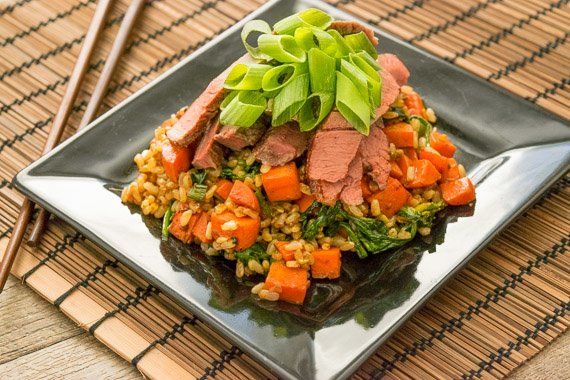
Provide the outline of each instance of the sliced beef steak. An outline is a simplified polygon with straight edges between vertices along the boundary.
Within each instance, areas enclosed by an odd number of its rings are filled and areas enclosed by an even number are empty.
[[[253,151],[254,156],[264,164],[275,166],[281,166],[301,156],[307,147],[310,134],[300,131],[297,123],[292,121],[280,126],[269,128],[261,140]]]
[[[222,127],[215,137],[215,140],[219,143],[233,150],[240,150],[246,147],[255,145],[263,135],[267,129],[266,125],[266,121],[264,118],[260,118],[255,124],[248,128],[239,128],[241,127],[227,125]]]
[[[171,142],[181,146],[187,146],[201,136],[204,132],[210,121],[215,117],[218,112],[220,103],[221,103],[226,93],[223,84],[227,76],[235,64],[253,62],[247,53],[214,79],[210,83],[202,94],[196,98],[185,113],[172,128],[167,131],[167,136]]]
[[[394,78],[387,70],[381,68],[380,74],[382,78],[381,104],[376,110],[376,119],[380,118],[385,112],[387,112],[390,106],[396,99],[399,94],[400,87]]]
[[[373,45],[377,46],[379,41],[375,36],[373,30],[369,27],[358,22],[354,21],[333,21],[330,26],[330,29],[334,29],[338,31],[342,35],[357,34],[355,33],[364,32]]]
[[[354,129],[350,123],[343,117],[339,111],[333,109],[329,114],[323,121],[321,125],[320,130],[352,130]]]
[[[409,71],[402,61],[394,54],[380,54],[377,60],[381,67],[385,70],[389,72],[395,80],[398,85],[401,86],[406,85],[408,81],[410,75]]]
[[[391,168],[389,161],[390,156],[389,151],[389,144],[387,138],[380,126],[376,124],[371,126],[369,135],[362,140],[360,147],[359,152],[362,157],[362,163],[365,170],[378,185],[381,191],[385,188]]]
[[[345,203],[351,205],[357,205],[363,202],[362,190],[361,183],[363,175],[363,160],[360,153],[354,159],[351,164],[349,168],[349,173],[347,177],[343,180],[344,184],[342,191],[340,194],[340,200]]]
[[[193,166],[200,169],[214,168],[218,168],[223,158],[223,151],[221,146],[215,142],[214,138],[220,127],[219,119],[214,119],[207,128],[206,131],[197,148],[192,163]]]
[[[330,182],[337,182],[347,177],[350,164],[354,159],[357,154],[363,135],[354,129],[348,130],[319,130],[313,139],[310,147],[307,162],[307,176],[309,180],[322,180]]]

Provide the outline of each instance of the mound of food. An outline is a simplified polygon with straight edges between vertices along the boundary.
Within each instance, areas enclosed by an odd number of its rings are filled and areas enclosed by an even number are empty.
[[[248,52],[210,83],[200,96],[157,128],[149,148],[134,157],[140,175],[122,191],[122,201],[139,205],[144,214],[163,219],[163,237],[171,235],[187,244],[199,244],[206,254],[235,261],[237,278],[258,276],[264,280],[251,289],[262,299],[302,304],[311,279],[338,279],[341,275],[342,255],[356,254],[361,258],[403,246],[417,235],[429,235],[437,213],[447,206],[472,204],[475,199],[475,190],[462,165],[453,158],[456,148],[448,138],[433,127],[436,117],[433,110],[425,107],[420,95],[407,85],[410,72],[394,54],[376,54],[378,41],[371,29],[355,21],[335,21],[323,11],[309,9],[279,21],[272,27],[260,20],[249,21],[242,32],[242,40]],[[252,32],[260,33],[255,48],[247,42]]]

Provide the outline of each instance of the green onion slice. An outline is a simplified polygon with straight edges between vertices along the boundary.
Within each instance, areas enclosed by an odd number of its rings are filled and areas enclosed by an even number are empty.
[[[265,74],[272,68],[270,65],[260,64],[236,64],[229,73],[224,83],[224,88],[234,90],[258,90],[262,88],[262,80]]]
[[[380,105],[381,97],[381,86],[382,80],[380,75],[378,71],[371,67],[365,59],[360,56],[356,54],[351,54],[350,57],[352,63],[366,75],[370,103],[375,109]]]
[[[223,125],[234,125],[240,127],[247,128],[253,125],[258,118],[262,115],[266,108],[267,104],[267,99],[259,91],[240,91],[229,103],[222,111],[220,115],[220,123]]]
[[[364,99],[369,99],[368,82],[366,75],[357,67],[348,61],[344,59],[341,62],[341,71],[345,76],[351,80],[358,90]]]
[[[326,32],[319,29],[306,27],[301,27],[296,30],[294,36],[295,40],[300,47],[306,51],[308,51],[313,48],[317,48],[321,50],[325,53],[333,57],[336,55],[337,49],[337,44],[334,38]]]
[[[328,28],[333,20],[331,16],[320,10],[311,8],[285,18],[277,22],[274,26],[274,31],[280,35],[293,35],[296,29],[300,27],[314,27],[323,30]]]
[[[226,108],[229,103],[239,94],[239,91],[230,91],[225,97],[221,103],[219,107],[222,111]]]
[[[370,113],[370,109],[367,98],[363,98],[359,90],[356,86],[345,74],[337,71],[336,98],[336,106],[339,111],[356,130],[365,135],[369,135]]]
[[[203,184],[194,184],[188,192],[187,195],[190,198],[196,201],[202,202],[205,198],[208,188],[208,186]]]
[[[276,35],[262,34],[258,40],[259,48],[261,52],[280,62],[285,63],[293,62],[296,63],[303,63],[306,59],[306,54],[296,43],[294,37],[286,35]]]
[[[308,68],[309,70],[311,93],[321,92],[327,92],[334,93],[336,86],[336,60],[319,49],[314,48],[308,51]]]
[[[380,64],[369,54],[365,51],[359,51],[361,52],[354,53],[352,54],[359,57],[362,59],[376,71],[379,71],[381,68]]]
[[[355,52],[366,51],[372,58],[376,59],[378,55],[376,50],[373,44],[368,38],[364,32],[358,32],[360,33],[345,35],[344,38],[347,43]]]
[[[290,63],[274,67],[267,71],[264,76],[262,82],[262,87],[264,91],[272,92],[278,90],[282,88],[286,85],[293,79],[298,76],[307,72],[307,68],[306,64]]]
[[[353,50],[349,45],[344,38],[338,31],[334,29],[330,29],[330,30],[325,31],[334,38],[337,45],[337,49],[336,53],[335,58],[341,58],[348,55],[353,52]]]
[[[174,216],[173,212],[172,211],[172,202],[167,208],[167,209],[163,217],[162,228],[162,239],[165,240],[169,237],[169,228],[171,223]]]
[[[272,58],[260,52],[259,47],[254,47],[247,43],[247,39],[249,35],[253,32],[259,32],[263,34],[271,34],[271,27],[265,21],[259,20],[252,20],[246,23],[241,32],[241,36],[242,42],[249,53],[253,58],[260,60],[269,60]]]
[[[309,74],[304,74],[297,77],[288,83],[274,99],[273,106],[272,121],[272,125],[275,126],[281,125],[290,120],[296,115],[305,102],[308,95],[309,87]]]
[[[301,131],[309,131],[313,129],[322,122],[325,117],[330,113],[334,105],[334,92],[318,92],[316,93],[312,93],[307,99],[301,108],[298,115],[299,126]]]

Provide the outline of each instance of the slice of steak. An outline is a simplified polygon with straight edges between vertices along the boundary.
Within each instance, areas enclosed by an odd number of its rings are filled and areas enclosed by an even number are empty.
[[[347,177],[343,180],[344,186],[340,195],[340,200],[345,203],[349,205],[360,205],[363,201],[362,190],[361,183],[363,175],[363,159],[359,153],[354,159],[350,165],[349,169],[349,173]]]
[[[353,126],[345,119],[339,111],[333,109],[329,114],[323,121],[321,125],[320,130],[354,130]]]
[[[264,164],[275,166],[281,166],[301,156],[307,148],[310,133],[300,132],[297,122],[291,121],[277,127],[269,128],[261,140],[253,150],[254,156]]]
[[[314,194],[317,201],[331,206],[335,204],[339,197],[339,195],[345,185],[344,181],[340,181],[332,183],[330,182],[320,180],[320,181],[309,181],[312,193]]]
[[[265,119],[261,118],[249,128],[242,128],[230,125],[222,126],[220,130],[215,137],[215,141],[233,150],[240,150],[246,147],[255,145],[263,135],[267,128]]]
[[[220,127],[219,119],[215,118],[209,125],[196,150],[192,164],[195,167],[199,169],[215,168],[219,167],[223,158],[223,149],[214,139]]]
[[[373,124],[370,129],[370,134],[362,140],[359,151],[359,153],[362,157],[362,162],[364,169],[378,185],[380,190],[384,189],[386,185],[391,168],[389,161],[390,156],[389,151],[389,144],[387,138],[379,124]]]
[[[374,36],[374,31],[369,27],[363,24],[356,21],[333,21],[329,28],[337,30],[341,35],[355,34],[360,32],[364,32],[373,45],[377,47],[379,40]]]
[[[227,76],[235,64],[240,63],[249,63],[254,62],[247,53],[239,59],[213,80],[212,80],[203,93],[198,96],[183,115],[174,126],[167,131],[167,136],[171,142],[181,146],[187,146],[201,136],[204,132],[210,121],[215,117],[219,110],[219,106],[223,99],[226,93],[223,84]]]
[[[407,84],[410,74],[409,70],[407,68],[404,64],[396,55],[392,54],[380,54],[377,60],[381,67],[385,70],[389,72],[395,80],[398,85],[402,86]]]
[[[381,104],[375,111],[376,115],[376,119],[380,118],[382,115],[388,111],[391,104],[395,101],[399,94],[400,87],[392,75],[385,69],[381,69],[380,74],[382,78]]]
[[[350,130],[319,130],[313,139],[310,147],[307,162],[307,177],[311,180],[322,180],[330,182],[337,182],[347,177],[350,164],[356,156],[361,142],[364,136],[354,129]]]

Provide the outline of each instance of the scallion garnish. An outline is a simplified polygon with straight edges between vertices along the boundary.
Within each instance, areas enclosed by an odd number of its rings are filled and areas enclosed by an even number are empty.
[[[173,216],[174,216],[172,212],[172,205],[169,205],[163,217],[162,226],[162,239],[164,240],[168,239],[169,235],[169,228],[172,221]]]
[[[233,125],[245,128],[251,127],[263,113],[267,106],[267,99],[260,92],[254,91],[241,91],[225,106],[220,115],[220,122],[224,125]]]
[[[276,126],[281,125],[290,120],[296,115],[305,102],[308,95],[309,87],[309,74],[304,74],[295,78],[288,83],[274,99],[272,117],[272,125]]]
[[[208,189],[208,185],[198,184],[194,184],[187,194],[189,198],[199,202],[203,201],[205,198],[206,193]]]
[[[229,73],[224,83],[224,88],[232,90],[259,90],[262,86],[262,80],[266,72],[273,68],[269,65],[259,64],[236,64]]]

